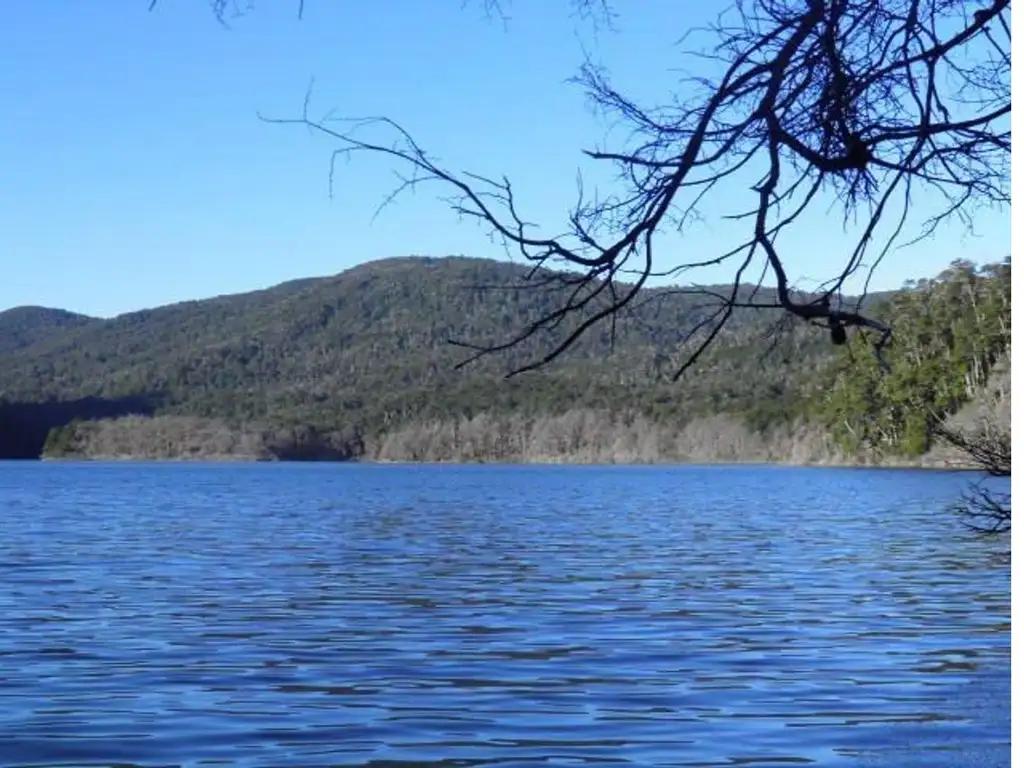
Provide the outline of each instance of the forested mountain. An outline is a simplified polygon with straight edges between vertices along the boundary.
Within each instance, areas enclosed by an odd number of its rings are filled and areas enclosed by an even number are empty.
[[[481,344],[501,342],[565,298],[565,286],[522,290],[523,268],[509,263],[463,258],[404,258],[367,263],[334,277],[290,282],[265,291],[178,304],[102,320],[25,307],[0,316],[0,443],[43,441],[46,432],[76,416],[89,419],[134,413],[163,418],[77,425],[51,434],[50,452],[159,455],[268,455],[289,457],[486,459],[523,458],[542,442],[544,456],[656,460],[704,455],[693,446],[728,427],[741,430],[724,453],[739,460],[747,450],[764,453],[765,435],[786,432],[874,417],[869,409],[855,412],[836,404],[859,388],[878,388],[858,341],[837,353],[821,330],[796,322],[780,324],[778,312],[743,310],[712,351],[680,383],[667,380],[679,360],[685,331],[707,310],[701,297],[667,289],[649,290],[615,328],[599,325],[558,362],[543,370],[504,380],[510,365],[545,352],[564,330],[537,335],[508,355],[489,357],[456,371],[467,350],[449,345],[450,338]],[[896,297],[876,310],[901,315],[908,306],[920,307],[910,324],[917,340],[921,323],[960,322],[974,294],[987,296],[972,322],[987,330],[933,334],[911,346],[921,360],[980,355],[969,376],[984,376],[1009,339],[1009,265],[978,270],[960,263],[945,276]],[[934,391],[954,394],[936,403],[940,410],[958,407],[971,387],[948,383]],[[919,452],[928,444],[900,439],[872,443],[890,452]],[[836,444],[851,452],[868,443],[867,431],[853,439],[832,428]],[[940,361],[914,377],[947,377],[952,371]],[[647,440],[644,447],[615,439],[627,433]],[[719,419],[719,427],[707,434],[708,419]],[[974,347],[963,347],[966,336],[980,340]],[[688,428],[690,447],[677,443]],[[975,287],[937,290],[948,283]],[[842,396],[823,385],[846,387]]]
[[[0,312],[0,355],[4,355],[59,336],[66,332],[98,321],[83,315],[73,313],[62,310],[31,306],[27,306]]]

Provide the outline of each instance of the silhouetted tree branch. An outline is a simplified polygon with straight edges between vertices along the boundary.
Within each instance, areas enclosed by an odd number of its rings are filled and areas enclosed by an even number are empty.
[[[732,289],[707,297],[714,307],[686,333],[675,374],[677,379],[699,359],[744,304],[742,284],[769,282],[775,298],[758,304],[828,328],[834,343],[845,343],[849,327],[872,333],[879,362],[891,336],[890,327],[843,300],[843,288],[855,272],[874,269],[904,237],[925,238],[941,223],[956,218],[968,226],[977,207],[1010,203],[1010,0],[736,0],[734,8],[708,27],[715,44],[694,54],[719,74],[689,78],[660,105],[643,106],[616,89],[598,66],[587,61],[577,79],[592,103],[629,128],[623,145],[585,151],[590,161],[616,169],[617,186],[592,200],[579,195],[561,231],[542,232],[523,217],[510,180],[453,170],[431,157],[406,129],[388,117],[322,121],[310,116],[308,95],[301,116],[271,122],[302,125],[337,141],[330,172],[339,158],[359,153],[382,154],[407,169],[385,204],[413,188],[436,184],[456,215],[480,222],[510,253],[536,266],[530,277],[545,286],[553,279],[547,269],[568,270],[566,300],[556,311],[525,322],[521,332],[496,345],[455,342],[472,352],[467,363],[484,355],[513,350],[530,336],[560,328],[546,354],[513,367],[510,375],[543,366],[558,357],[590,329],[624,314],[652,276],[680,275],[699,266],[732,265]],[[819,213],[822,205],[841,211],[842,225],[856,234],[855,242],[823,289],[810,296],[793,291],[785,252],[798,236],[793,225]],[[739,244],[720,253],[678,257],[657,252],[658,236],[685,227],[706,212],[710,195],[724,192],[734,210],[724,218],[744,233]],[[944,202],[920,227],[909,223],[911,207],[927,193]],[[612,14],[605,2],[576,0],[575,8]],[[485,0],[485,6],[500,12],[500,0]],[[214,0],[219,13],[231,4]]]
[[[976,424],[969,428],[955,427],[939,423],[935,430],[939,439],[962,453],[966,465],[982,469],[989,477],[1008,478],[1011,474],[1011,439],[1008,419],[999,420],[986,402]],[[987,533],[1001,533],[1009,530],[1011,523],[1011,493],[994,490],[983,482],[974,482],[953,510],[973,529]]]
[[[1008,532],[1011,528],[1011,496],[1009,492],[996,491],[980,482],[976,482],[964,493],[960,502],[954,506],[954,511],[970,529],[981,533],[996,534]]]

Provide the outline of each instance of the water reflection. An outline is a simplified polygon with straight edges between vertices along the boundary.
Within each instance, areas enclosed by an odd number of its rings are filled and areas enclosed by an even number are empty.
[[[0,759],[3,765],[233,765],[237,766],[630,764],[639,765],[1007,765],[1009,758],[1009,569],[993,561],[1000,543],[970,535],[940,511],[967,479],[938,473],[715,468],[678,469],[0,465],[0,509],[18,509],[0,521]]]

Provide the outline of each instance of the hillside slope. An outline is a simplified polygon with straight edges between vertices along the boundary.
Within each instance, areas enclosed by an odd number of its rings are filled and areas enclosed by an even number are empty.
[[[82,315],[59,309],[53,309],[35,306],[26,306],[0,312],[0,355],[4,355],[36,345],[51,339],[59,337],[69,331],[102,321]]]
[[[406,259],[368,263],[333,277],[288,284],[260,292],[173,305],[89,323],[6,354],[0,376],[0,396],[16,402],[143,396],[160,412],[244,418],[280,418],[289,413],[305,424],[333,418],[341,411],[387,419],[407,411],[422,415],[443,391],[463,403],[479,395],[516,405],[525,390],[534,399],[540,386],[552,399],[575,403],[657,381],[657,365],[669,366],[696,308],[691,297],[671,296],[648,302],[631,321],[619,322],[615,350],[610,347],[610,325],[597,328],[548,371],[497,384],[516,355],[485,359],[459,372],[454,367],[467,353],[447,343],[452,338],[481,343],[498,342],[518,331],[525,320],[556,307],[563,295],[557,292],[516,290],[516,281],[526,270],[507,263],[473,259]],[[765,391],[794,374],[783,366],[760,365],[753,354],[773,317],[742,312],[695,388],[665,387],[672,400],[717,407],[731,398],[752,399],[751,383],[763,383]],[[827,348],[821,335],[797,334],[773,355],[799,354],[822,361]],[[540,335],[517,351],[518,359],[545,351],[554,337]]]
[[[781,317],[775,311],[740,311],[729,331],[683,382],[671,383],[665,375],[679,358],[682,336],[703,310],[698,299],[663,289],[645,292],[635,310],[617,324],[613,348],[610,324],[595,328],[560,361],[546,369],[507,380],[501,376],[513,363],[546,351],[562,331],[537,336],[511,354],[487,358],[458,371],[454,368],[467,352],[447,343],[453,338],[480,344],[502,341],[565,298],[558,290],[522,290],[518,283],[526,270],[510,263],[466,258],[401,258],[368,263],[332,277],[295,281],[262,291],[177,304],[104,320],[68,321],[65,328],[17,336],[4,330],[4,313],[0,314],[0,396],[0,435],[31,432],[40,446],[48,431],[73,419],[140,414],[164,417],[162,421],[128,420],[117,426],[95,424],[54,435],[49,448],[58,453],[96,452],[101,432],[108,444],[101,453],[121,455],[231,455],[302,458],[457,458],[522,456],[529,429],[534,453],[581,456],[581,430],[593,434],[583,442],[606,445],[593,456],[606,459],[615,434],[643,436],[647,447],[622,448],[617,455],[693,455],[666,445],[698,418],[726,418],[737,444],[719,452],[742,460],[744,452],[765,455],[764,434],[792,434],[794,426],[813,417],[812,398],[835,365],[835,353],[821,332],[803,324],[787,324],[772,346],[766,340]],[[517,450],[506,444],[468,450],[470,431],[486,442],[493,431],[521,432]],[[563,426],[575,439],[537,437],[572,412],[580,424]],[[446,441],[430,436],[455,431]]]

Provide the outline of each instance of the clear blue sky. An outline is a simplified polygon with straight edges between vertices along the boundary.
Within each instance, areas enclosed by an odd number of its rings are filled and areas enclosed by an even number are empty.
[[[299,128],[262,124],[256,115],[298,116],[309,79],[315,75],[314,111],[358,115],[387,114],[407,126],[427,148],[453,166],[488,173],[509,173],[532,217],[558,222],[573,200],[581,149],[601,140],[604,129],[589,112],[578,89],[566,83],[581,61],[581,38],[628,93],[653,100],[669,92],[679,77],[677,39],[687,26],[707,21],[716,3],[652,0],[621,2],[617,34],[599,33],[571,18],[565,0],[506,0],[512,15],[507,25],[486,19],[477,0],[306,0],[305,20],[296,20],[294,0],[257,0],[256,11],[225,29],[214,20],[205,0],[162,0],[155,12],[147,12],[148,0],[0,2],[0,264],[0,309],[26,304],[53,306],[103,316],[170,302],[261,288],[292,278],[334,274],[363,261],[397,255],[500,255],[475,226],[459,222],[425,192],[370,220],[391,182],[389,166],[369,157],[342,167],[334,200],[326,195],[330,145]],[[978,221],[979,238],[966,241],[955,231],[894,256],[877,275],[874,287],[896,287],[906,278],[934,274],[955,257],[996,260],[1009,253],[1009,215],[1002,213]],[[823,216],[807,228],[807,240],[790,255],[794,277],[824,275],[839,257],[826,256],[836,236],[836,223]],[[688,251],[713,248],[721,232],[700,226],[686,235]],[[709,281],[725,277],[712,271],[698,276]]]

